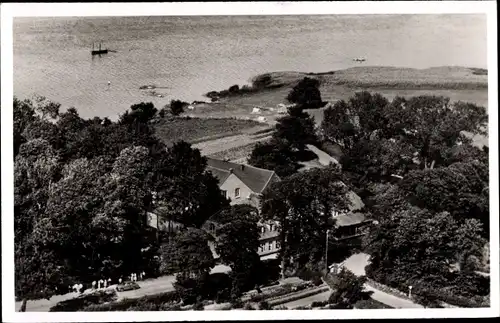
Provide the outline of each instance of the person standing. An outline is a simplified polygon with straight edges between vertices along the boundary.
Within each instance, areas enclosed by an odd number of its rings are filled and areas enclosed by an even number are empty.
[[[105,289],[107,286],[107,280],[104,280],[103,284],[105,285],[103,285]]]

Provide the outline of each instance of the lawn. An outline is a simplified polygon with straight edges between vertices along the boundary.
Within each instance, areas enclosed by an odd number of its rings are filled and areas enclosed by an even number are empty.
[[[170,145],[174,142],[182,140],[193,143],[198,143],[203,141],[207,141],[229,136],[241,134],[254,129],[258,129],[262,128],[262,124],[254,121],[230,118],[219,119],[217,118],[187,118],[182,117],[178,118],[161,118],[155,125],[156,134],[165,144]]]

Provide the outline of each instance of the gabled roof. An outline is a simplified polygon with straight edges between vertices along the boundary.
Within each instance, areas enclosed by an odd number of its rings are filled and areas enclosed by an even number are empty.
[[[215,177],[219,179],[219,184],[222,184],[230,176],[231,172],[254,192],[260,194],[268,185],[273,177],[273,176],[277,176],[274,171],[259,168],[248,165],[238,164],[207,157],[207,170],[211,172]]]
[[[343,227],[362,223],[366,221],[364,214],[357,212],[355,213],[342,214],[335,217],[336,221],[335,225],[337,226],[335,227]]]

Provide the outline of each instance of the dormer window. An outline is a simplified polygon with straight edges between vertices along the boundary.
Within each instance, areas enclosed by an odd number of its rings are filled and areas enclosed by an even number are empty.
[[[239,198],[240,196],[240,188],[236,188],[234,194],[236,198]]]
[[[265,233],[265,228],[263,225],[261,228],[261,232],[262,234]]]

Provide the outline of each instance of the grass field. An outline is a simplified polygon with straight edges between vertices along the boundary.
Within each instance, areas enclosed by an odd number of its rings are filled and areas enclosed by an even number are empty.
[[[252,93],[233,96],[222,99],[216,103],[198,105],[191,114],[197,117],[232,117],[255,120],[259,115],[264,116],[272,124],[278,115],[271,111],[264,111],[258,115],[252,114],[252,108],[258,106],[266,108],[273,108],[280,103],[287,103],[285,98],[292,87],[305,76],[319,79],[321,83],[320,90],[324,101],[334,102],[341,99],[345,100],[362,90],[379,93],[391,100],[397,96],[411,97],[421,95],[440,95],[449,97],[453,101],[466,101],[488,107],[487,75],[474,69],[462,67],[440,67],[425,69],[418,69],[387,67],[356,67],[349,69],[324,73],[277,72],[267,73],[273,80],[272,85],[281,84],[280,88],[265,89]],[[322,113],[318,111],[315,115],[316,121],[320,122]]]
[[[379,93],[391,100],[397,96],[409,97],[423,95],[435,95],[449,97],[452,101],[467,101],[482,106],[488,107],[487,70],[461,67],[438,67],[426,69],[418,69],[387,67],[371,67],[367,66],[323,73],[279,72],[265,73],[271,77],[273,89],[262,89],[258,91],[224,98],[215,103],[197,104],[194,109],[186,113],[194,119],[177,119],[174,123],[164,122],[157,125],[157,133],[167,144],[175,138],[193,142],[203,153],[217,158],[242,159],[249,154],[256,142],[262,140],[258,136],[244,135],[255,131],[259,126],[265,131],[266,127],[273,126],[280,115],[270,109],[281,103],[287,103],[285,98],[293,86],[305,76],[319,79],[321,83],[320,90],[324,101],[335,102],[342,99],[347,100],[357,92],[363,90]],[[324,109],[306,111],[314,117],[317,126],[321,125]],[[484,137],[477,137],[473,140],[480,145],[487,143],[488,139]],[[262,108],[261,114],[253,114],[252,109],[257,106]],[[256,122],[259,116],[267,118],[264,122]]]
[[[221,138],[245,133],[247,131],[258,131],[267,128],[260,123],[254,121],[229,118],[220,119],[212,118],[164,118],[159,120],[155,125],[156,134],[165,144],[169,145],[176,141],[182,140],[193,143],[214,140]]]

